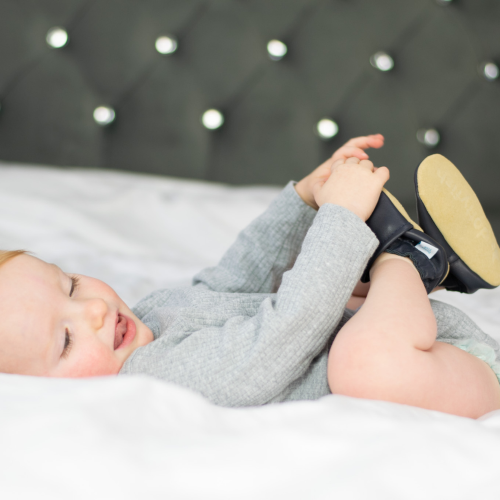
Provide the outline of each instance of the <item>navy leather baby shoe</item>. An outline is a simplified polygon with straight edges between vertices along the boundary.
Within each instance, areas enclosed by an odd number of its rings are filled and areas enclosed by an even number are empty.
[[[436,154],[428,157],[417,167],[414,178],[416,193],[418,220],[424,231],[445,249],[450,267],[450,272],[443,284],[448,290],[471,294],[481,288],[490,289],[500,286],[500,249],[490,224],[474,191],[454,164],[441,155]]]
[[[397,199],[384,189],[376,206],[371,216],[366,223],[378,238],[379,244],[366,269],[360,281],[366,282],[370,280],[369,271],[376,258],[384,251],[405,257],[410,258],[420,275],[428,293],[441,284],[448,274],[449,268],[447,256],[443,247],[434,239],[426,234],[422,230],[410,217]]]

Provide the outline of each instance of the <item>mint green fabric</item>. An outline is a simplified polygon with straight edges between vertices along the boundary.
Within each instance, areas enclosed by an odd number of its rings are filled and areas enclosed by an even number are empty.
[[[490,346],[480,342],[473,338],[468,338],[470,339],[465,339],[454,344],[457,347],[475,356],[484,361],[491,367],[500,383],[500,363],[497,354],[494,349]]]

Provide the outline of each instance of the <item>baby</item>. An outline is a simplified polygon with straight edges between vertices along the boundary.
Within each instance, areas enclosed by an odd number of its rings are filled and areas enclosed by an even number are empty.
[[[331,393],[402,403],[474,418],[500,407],[500,382],[495,374],[500,356],[499,346],[458,309],[429,299],[427,293],[439,285],[452,289],[471,285],[461,274],[448,240],[438,241],[442,233],[438,230],[432,238],[411,221],[397,201],[382,189],[390,175],[387,167],[375,168],[364,150],[383,146],[381,134],[352,139],[316,170],[296,184],[291,181],[268,209],[245,229],[217,266],[199,272],[190,288],[154,291],[131,310],[107,284],[91,277],[69,274],[22,251],[0,252],[0,372],[51,377],[80,377],[122,374],[146,374],[193,389],[220,406],[250,406],[290,400],[316,399]],[[417,246],[424,244],[434,249],[430,258]],[[478,280],[478,287],[489,287],[494,280]],[[446,185],[436,196],[444,200]],[[371,285],[358,283],[361,277]],[[425,202],[430,208],[433,196]],[[394,233],[394,226],[405,230]]]

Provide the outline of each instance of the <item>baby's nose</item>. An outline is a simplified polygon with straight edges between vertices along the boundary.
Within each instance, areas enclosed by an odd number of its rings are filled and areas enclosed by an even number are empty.
[[[103,299],[97,298],[92,299],[87,299],[85,302],[85,314],[90,323],[92,328],[96,330],[101,329],[104,323],[105,317],[108,311],[108,307],[106,303]]]

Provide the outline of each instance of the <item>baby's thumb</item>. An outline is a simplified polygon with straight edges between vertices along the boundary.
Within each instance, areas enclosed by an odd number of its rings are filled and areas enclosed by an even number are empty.
[[[383,186],[388,181],[390,177],[390,173],[388,168],[384,166],[385,167],[380,167],[375,170],[374,174],[378,177],[382,184]]]
[[[316,199],[317,194],[320,192],[326,182],[325,179],[319,179],[314,183],[312,184],[311,188],[311,192],[314,198]]]

